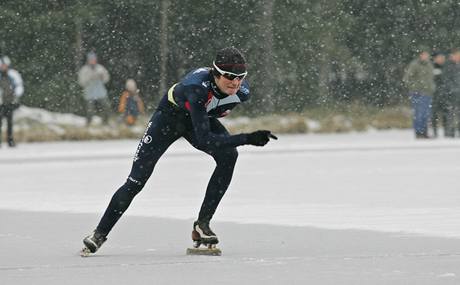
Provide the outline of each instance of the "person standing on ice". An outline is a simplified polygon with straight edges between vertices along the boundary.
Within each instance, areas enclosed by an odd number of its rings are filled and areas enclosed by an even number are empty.
[[[197,149],[204,152],[213,157],[216,163],[216,167],[209,181],[198,217],[193,226],[194,242],[199,241],[205,244],[218,244],[218,237],[211,229],[209,224],[215,212],[231,181],[236,161],[238,156],[237,147],[244,145],[265,146],[271,138],[278,139],[267,130],[261,130],[250,133],[231,135],[217,118],[227,115],[235,106],[249,99],[249,85],[245,78],[247,74],[247,67],[245,59],[241,52],[233,47],[228,47],[218,51],[211,68],[204,67],[196,69],[187,74],[179,83],[173,85],[163,97],[149,122],[135,154],[131,171],[126,181],[114,194],[99,223],[93,233],[84,238],[83,242],[87,250],[92,253],[96,252],[105,241],[113,227],[127,209],[133,199],[143,188],[150,176],[158,160],[172,143],[182,137]]]
[[[444,129],[444,137],[450,137],[452,136],[449,131],[451,129],[453,112],[449,106],[449,101],[447,84],[447,77],[445,71],[446,59],[446,55],[442,52],[438,51],[433,54],[434,78],[436,89],[433,96],[432,105],[432,121],[433,136],[438,138],[438,127],[441,123]]]
[[[413,125],[416,138],[420,139],[429,138],[428,133],[428,123],[431,117],[431,112],[432,96],[435,91],[434,72],[434,67],[430,60],[430,56],[429,49],[425,48],[420,48],[418,51],[419,54],[417,58],[412,61],[408,66],[404,75],[403,80],[409,90],[409,94],[413,110]]]
[[[456,136],[456,128],[460,133],[460,50],[456,48],[453,48],[450,53],[449,60],[446,64],[445,70],[447,91],[446,102],[447,107],[448,111],[448,120],[449,124],[445,128],[445,132],[447,137],[452,137],[452,138]]]
[[[0,146],[2,141],[2,121],[5,116],[7,123],[7,142],[10,148],[16,146],[13,136],[13,113],[16,108],[19,107],[19,98],[23,95],[24,91],[23,82],[22,78],[19,72],[12,68],[10,68],[11,62],[8,56],[2,56],[0,59]]]

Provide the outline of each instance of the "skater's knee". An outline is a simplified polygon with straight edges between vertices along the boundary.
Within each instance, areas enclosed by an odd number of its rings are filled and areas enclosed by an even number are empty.
[[[116,191],[113,197],[113,201],[117,203],[117,208],[121,208],[125,209],[138,193],[142,190],[143,186],[143,184],[137,183],[132,180],[133,179],[128,178],[126,182]]]
[[[123,187],[125,191],[133,193],[135,195],[140,192],[143,188],[146,182],[142,179],[136,179],[131,176],[129,176],[126,182]]]
[[[237,148],[230,148],[228,151],[228,155],[230,159],[234,162],[236,162],[237,159],[239,154],[238,153]]]
[[[213,156],[216,161],[218,164],[221,163],[232,164],[236,163],[236,161],[238,157],[238,152],[236,148],[224,148],[220,150],[216,152],[215,152]]]

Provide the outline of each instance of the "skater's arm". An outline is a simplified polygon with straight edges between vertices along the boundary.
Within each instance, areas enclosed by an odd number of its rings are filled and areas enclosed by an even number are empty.
[[[198,86],[187,86],[185,91],[190,107],[189,111],[190,111],[194,132],[197,140],[200,145],[212,145],[218,147],[236,147],[247,143],[247,134],[242,134],[232,135],[216,134],[211,131],[209,119],[205,106],[207,99],[206,90]]]

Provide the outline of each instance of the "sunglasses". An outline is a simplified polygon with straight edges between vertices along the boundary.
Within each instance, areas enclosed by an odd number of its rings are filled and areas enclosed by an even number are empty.
[[[225,78],[232,81],[236,78],[241,81],[242,80],[246,77],[247,73],[247,71],[243,73],[238,74],[226,71],[224,71],[217,67],[217,66],[214,61],[213,64],[213,66],[217,72]]]

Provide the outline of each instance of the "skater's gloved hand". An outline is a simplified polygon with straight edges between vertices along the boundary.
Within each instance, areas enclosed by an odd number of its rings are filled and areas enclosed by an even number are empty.
[[[247,134],[247,143],[251,145],[259,146],[263,146],[267,144],[271,138],[277,140],[275,139],[279,139],[269,131],[267,130],[260,130]]]

